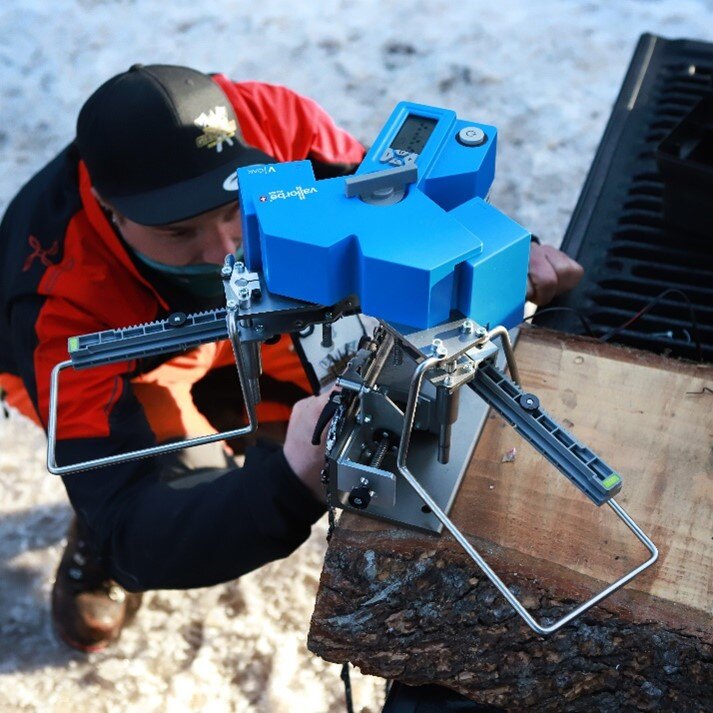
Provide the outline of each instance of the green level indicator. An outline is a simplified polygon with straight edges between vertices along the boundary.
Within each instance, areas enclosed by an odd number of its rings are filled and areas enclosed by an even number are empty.
[[[75,351],[79,348],[79,337],[75,336],[76,337],[70,337],[68,340],[68,351],[71,353]]]
[[[621,477],[617,474],[612,474],[605,479],[602,483],[602,486],[607,489],[611,489],[615,486],[621,482]]]

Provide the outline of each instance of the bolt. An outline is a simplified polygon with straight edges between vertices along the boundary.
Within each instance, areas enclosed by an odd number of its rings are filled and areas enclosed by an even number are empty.
[[[453,378],[450,375],[445,378],[444,382],[444,386],[447,388],[451,388],[454,384],[455,383]]]
[[[237,293],[239,305],[242,309],[247,309],[250,307],[251,297],[251,291],[246,287],[241,287]]]
[[[260,333],[261,332],[264,330],[264,325],[262,324],[256,324],[254,328],[256,332]]]
[[[471,320],[467,319],[461,324],[460,331],[464,334],[470,334],[474,332],[475,328],[475,323]]]
[[[482,339],[487,336],[487,331],[484,327],[480,326],[475,329],[475,335],[478,339]]]
[[[221,270],[221,276],[224,278],[229,278],[232,274],[232,268],[228,265],[224,265]]]
[[[434,355],[440,358],[447,357],[448,352],[447,348],[443,344],[442,339],[434,338],[431,345],[433,350]]]
[[[371,415],[365,414],[363,418],[363,423],[368,424],[372,421],[372,419]]]
[[[245,266],[244,262],[238,260],[235,264],[238,273],[243,273],[245,270]]]
[[[326,312],[325,311],[324,317],[329,320],[333,318],[333,313],[330,311]]]
[[[229,311],[233,311],[237,310],[238,306],[238,303],[234,300],[229,300],[226,302],[226,306]]]

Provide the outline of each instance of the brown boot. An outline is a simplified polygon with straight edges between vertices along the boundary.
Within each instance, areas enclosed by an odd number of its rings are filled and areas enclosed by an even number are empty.
[[[106,574],[98,558],[93,552],[87,541],[80,536],[75,518],[69,528],[67,545],[57,571],[52,593],[52,617],[57,633],[69,646],[84,652],[99,651],[118,639],[124,625],[130,622],[140,605],[142,594],[129,593]]]

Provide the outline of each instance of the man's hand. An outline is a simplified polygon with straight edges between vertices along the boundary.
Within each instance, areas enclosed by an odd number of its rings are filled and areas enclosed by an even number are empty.
[[[559,250],[553,247],[532,242],[530,252],[526,298],[539,306],[549,303],[554,297],[575,287],[581,279],[584,273],[582,266]]]
[[[286,460],[295,473],[320,501],[325,502],[324,488],[320,480],[320,474],[324,465],[325,453],[325,443],[327,428],[322,432],[322,440],[318,446],[311,445],[311,440],[318,419],[329,398],[329,392],[316,397],[309,397],[296,402],[292,410],[288,426],[283,449]]]

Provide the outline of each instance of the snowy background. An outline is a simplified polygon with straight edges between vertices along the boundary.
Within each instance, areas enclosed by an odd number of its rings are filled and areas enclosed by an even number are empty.
[[[492,197],[493,203],[551,244],[559,244],[640,33],[713,40],[713,3],[699,0],[569,2],[400,0],[213,2],[116,0],[5,0],[0,5],[0,214],[22,184],[72,138],[76,116],[84,99],[104,80],[136,62],[187,64],[204,71],[221,71],[236,79],[255,79],[284,84],[319,101],[344,128],[369,144],[397,101],[406,99],[455,109],[460,116],[496,125],[500,130],[498,169]],[[0,711],[238,711],[319,713],[343,710],[339,669],[308,654],[305,641],[324,549],[325,523],[321,521],[309,542],[294,556],[230,584],[201,591],[149,593],[136,621],[112,650],[86,657],[67,649],[54,638],[48,614],[48,597],[70,515],[61,482],[45,473],[43,434],[15,414],[0,416]],[[383,704],[383,681],[354,674],[356,711],[375,713]]]

